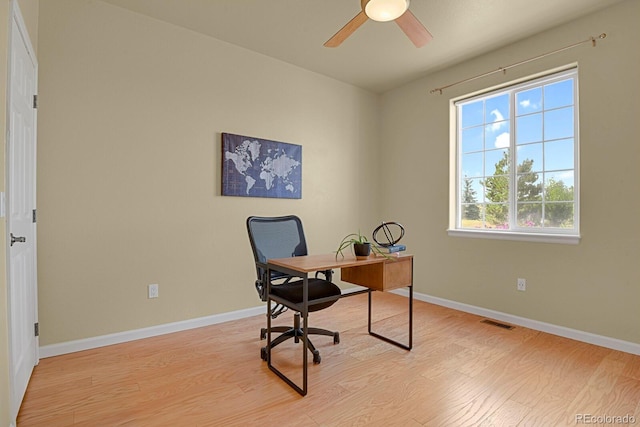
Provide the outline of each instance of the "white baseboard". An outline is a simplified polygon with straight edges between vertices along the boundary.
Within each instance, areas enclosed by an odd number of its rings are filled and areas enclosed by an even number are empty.
[[[40,358],[44,358],[111,345],[171,333],[192,329],[244,318],[266,313],[265,312],[265,305],[256,307],[181,321],[128,331],[89,338],[42,346],[39,348],[40,354]]]
[[[426,302],[500,321],[559,336],[620,351],[637,355],[640,355],[640,344],[586,332],[552,324],[530,319],[471,305],[424,294],[414,292],[414,299]],[[408,290],[401,289],[392,292],[408,297]]]
[[[240,310],[160,325],[117,333],[53,344],[39,347],[39,358],[45,358],[112,345],[145,338],[192,329],[244,318],[267,313],[265,304],[247,309]],[[343,290],[343,294],[346,294],[367,288],[357,287]]]
[[[44,346],[39,347],[40,358],[46,358],[140,339],[197,328],[253,316],[265,313],[265,305],[257,307],[219,314],[128,331]],[[461,311],[544,332],[604,347],[633,354],[640,355],[640,344],[621,340],[542,322],[450,300],[414,292],[415,299]],[[404,289],[391,291],[402,296],[408,296],[408,291]],[[366,288],[355,287],[342,291],[346,294]]]

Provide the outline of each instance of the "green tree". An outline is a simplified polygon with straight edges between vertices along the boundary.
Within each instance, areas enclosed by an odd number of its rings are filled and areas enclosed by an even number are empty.
[[[485,188],[485,197],[493,204],[487,204],[486,209],[486,218],[487,222],[493,225],[502,225],[508,223],[508,209],[507,205],[509,193],[509,181],[508,176],[510,165],[508,151],[505,151],[502,159],[495,164],[495,170],[493,176],[485,178],[482,184]]]
[[[517,169],[518,211],[518,221],[520,225],[525,224],[539,226],[541,225],[542,215],[541,204],[539,203],[542,199],[542,183],[538,182],[539,174],[532,171],[534,160],[530,159],[525,159],[518,165]]]
[[[477,204],[477,194],[475,190],[472,186],[471,179],[465,176],[464,182],[463,193],[463,200],[464,206],[463,215],[463,219],[472,220],[480,220],[480,210]]]
[[[533,167],[534,160],[530,159],[525,159],[517,168],[518,177],[517,181],[518,197],[518,201],[541,201],[542,183],[537,183],[539,175],[538,173],[531,172]]]

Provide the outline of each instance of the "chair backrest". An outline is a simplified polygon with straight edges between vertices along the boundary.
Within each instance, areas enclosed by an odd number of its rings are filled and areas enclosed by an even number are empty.
[[[264,284],[266,271],[260,264],[266,263],[268,259],[307,255],[307,248],[301,220],[296,215],[275,217],[265,217],[251,216],[246,220],[247,228],[256,266],[258,281],[256,285],[260,294],[264,298],[262,288]],[[287,277],[284,273],[272,272],[271,280]]]

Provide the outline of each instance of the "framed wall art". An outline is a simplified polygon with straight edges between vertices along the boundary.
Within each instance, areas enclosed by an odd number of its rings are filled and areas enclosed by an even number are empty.
[[[302,184],[302,146],[293,144],[227,133],[222,133],[222,196],[231,196],[259,197],[301,199]]]

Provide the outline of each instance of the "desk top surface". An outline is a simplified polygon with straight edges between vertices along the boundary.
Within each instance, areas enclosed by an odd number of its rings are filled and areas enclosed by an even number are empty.
[[[357,259],[352,254],[343,258],[339,255],[336,260],[336,254],[319,254],[317,255],[311,255],[296,257],[269,259],[268,263],[274,265],[292,269],[301,272],[311,272],[330,269],[350,267],[387,262],[394,262],[400,259],[410,259],[414,256],[407,254],[403,254],[399,256],[388,259],[382,256],[376,256],[372,255],[365,259]]]

